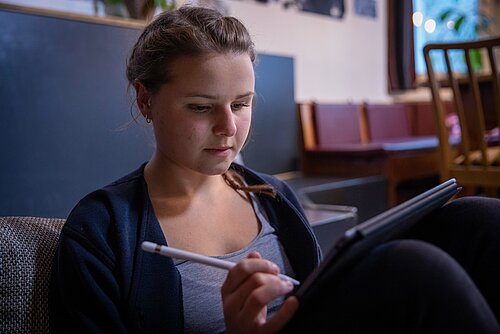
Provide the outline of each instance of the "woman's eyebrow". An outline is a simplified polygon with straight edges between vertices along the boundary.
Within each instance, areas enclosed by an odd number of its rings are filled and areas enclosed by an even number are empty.
[[[217,96],[205,94],[195,93],[190,93],[192,94],[187,94],[186,97],[190,98],[197,97],[209,99],[217,99]],[[235,97],[235,99],[239,99],[255,95],[255,92],[251,91],[244,93],[239,95]]]
[[[236,98],[238,99],[248,97],[255,95],[255,92],[251,91],[248,92],[240,95],[239,94]]]

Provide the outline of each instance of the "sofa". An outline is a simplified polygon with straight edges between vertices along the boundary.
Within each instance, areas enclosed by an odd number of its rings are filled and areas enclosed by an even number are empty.
[[[48,291],[51,263],[60,233],[65,220],[58,218],[26,217],[19,216],[0,217],[0,333],[49,333],[49,324]]]

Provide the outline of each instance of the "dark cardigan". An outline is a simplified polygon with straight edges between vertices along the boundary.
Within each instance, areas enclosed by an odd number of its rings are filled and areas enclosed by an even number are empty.
[[[180,276],[171,259],[144,252],[140,248],[142,241],[146,240],[162,244],[166,241],[153,211],[143,174],[144,164],[139,169],[109,185],[84,197],[71,212],[62,231],[52,270],[50,298],[51,306],[51,324],[55,332],[118,333],[154,332],[183,333],[182,289]],[[243,166],[233,164],[231,168],[237,170],[245,179],[248,184],[268,183],[274,186],[278,194],[276,198],[261,194],[257,195],[286,252],[298,280],[302,281],[318,265],[321,254],[316,240],[295,195],[286,184],[269,175],[255,172]]]

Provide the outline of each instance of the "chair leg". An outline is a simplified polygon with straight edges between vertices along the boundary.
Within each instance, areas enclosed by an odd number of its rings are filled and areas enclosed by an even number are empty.
[[[387,187],[388,187],[388,203],[390,208],[394,207],[395,206],[398,204],[397,197],[397,183],[389,179]]]

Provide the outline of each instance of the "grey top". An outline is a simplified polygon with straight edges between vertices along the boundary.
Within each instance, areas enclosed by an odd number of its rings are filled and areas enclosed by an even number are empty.
[[[225,331],[225,327],[220,289],[227,275],[227,271],[186,260],[174,260],[176,266],[180,273],[182,282],[184,317],[184,333],[221,333]],[[293,270],[284,251],[283,247],[278,239],[274,229],[269,223],[267,218],[254,194],[250,194],[254,210],[261,223],[261,230],[255,239],[245,247],[235,252],[214,257],[234,262],[238,262],[246,257],[252,251],[256,250],[265,258],[277,264],[281,273],[294,277]],[[268,306],[268,318],[276,311],[283,302],[284,297],[280,297],[271,302]]]

